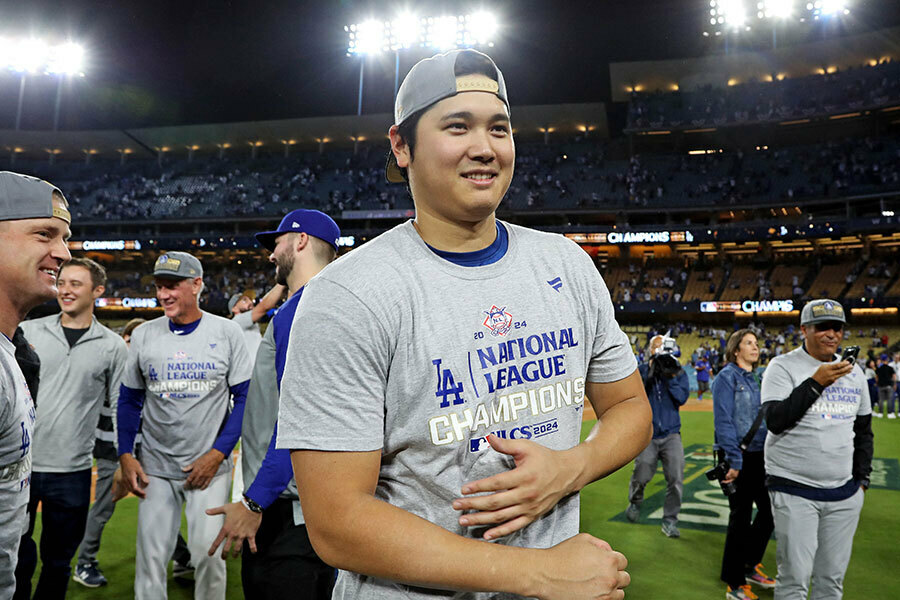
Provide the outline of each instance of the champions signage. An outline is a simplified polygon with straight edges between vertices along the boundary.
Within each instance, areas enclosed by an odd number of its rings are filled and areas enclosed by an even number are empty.
[[[612,244],[616,245],[627,244],[657,244],[693,242],[695,236],[689,231],[627,231],[623,232],[615,231],[604,233],[586,233],[566,234],[566,237],[580,244]]]
[[[746,300],[742,302],[732,301],[708,302],[701,302],[700,310],[705,313],[722,312],[729,312],[734,313],[738,312],[749,313],[786,313],[794,311],[793,300],[786,300],[758,301],[750,300]]]
[[[140,250],[142,246],[139,240],[86,240],[82,241],[69,241],[68,246],[69,250],[99,251]]]
[[[159,308],[158,300],[154,297],[124,297],[120,298],[110,297],[98,298],[95,302],[95,306],[99,308],[143,309],[154,309]]]

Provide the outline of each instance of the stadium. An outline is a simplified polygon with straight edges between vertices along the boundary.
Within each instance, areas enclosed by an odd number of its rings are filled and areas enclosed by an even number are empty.
[[[761,376],[770,360],[802,346],[801,311],[808,302],[826,298],[840,302],[847,314],[841,345],[860,347],[860,366],[900,362],[900,15],[894,3],[875,0],[815,1],[650,0],[630,3],[572,3],[564,9],[505,1],[489,11],[463,3],[425,3],[413,19],[398,17],[390,3],[341,3],[323,9],[276,2],[260,17],[247,2],[224,9],[181,7],[165,18],[144,7],[116,9],[89,27],[95,3],[77,1],[65,15],[53,15],[48,3],[6,11],[17,27],[0,23],[0,169],[48,180],[65,194],[72,217],[69,251],[102,264],[109,280],[93,314],[116,333],[134,318],[153,319],[164,314],[154,286],[154,264],[163,252],[189,252],[203,263],[202,310],[228,317],[235,293],[261,300],[275,283],[275,268],[254,234],[272,229],[291,209],[313,209],[329,215],[340,228],[339,261],[417,215],[408,186],[388,184],[384,172],[398,84],[418,60],[455,47],[475,48],[491,55],[509,82],[515,175],[495,215],[504,222],[566,237],[587,253],[608,289],[616,317],[639,360],[649,359],[648,344],[657,334],[674,337],[691,392],[680,413],[685,462],[679,540],[660,535],[666,484],[658,473],[647,488],[643,512],[636,524],[627,516],[630,464],[581,491],[581,530],[607,541],[629,560],[629,599],[722,597],[719,569],[729,513],[727,498],[702,474],[714,464],[713,394],[698,388],[696,361],[708,359],[715,374],[724,367],[726,340],[731,332],[750,326],[759,340]],[[900,490],[900,420],[873,419],[874,453],[872,472],[843,585],[845,598],[900,598],[900,586],[888,578],[900,525],[895,508]],[[93,589],[69,582],[71,598],[133,598],[138,498],[121,499],[105,531],[99,557],[109,585]],[[244,597],[239,559],[227,559],[227,599]],[[168,577],[169,598],[193,597],[193,582]],[[142,49],[111,28],[145,20],[135,37]],[[305,23],[301,43],[277,28],[289,20]],[[777,539],[772,538],[762,562],[775,577]],[[42,19],[70,36],[36,35]],[[28,318],[57,314],[53,300],[35,308]],[[586,409],[581,433],[586,437],[597,417]],[[206,20],[195,40],[183,23]],[[772,590],[753,588],[760,598],[774,598]],[[141,54],[126,60],[113,52]],[[40,543],[40,517],[33,538]]]

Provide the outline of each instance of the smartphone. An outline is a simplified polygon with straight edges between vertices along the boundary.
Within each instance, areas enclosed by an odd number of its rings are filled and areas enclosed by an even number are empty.
[[[845,348],[841,357],[841,361],[848,361],[852,366],[856,361],[859,355],[860,350],[860,346],[849,346]]]

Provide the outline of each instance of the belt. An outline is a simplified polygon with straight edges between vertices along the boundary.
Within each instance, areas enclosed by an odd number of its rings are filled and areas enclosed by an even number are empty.
[[[0,482],[18,481],[19,480],[31,473],[31,469],[32,463],[30,453],[18,461],[1,467],[0,468]]]

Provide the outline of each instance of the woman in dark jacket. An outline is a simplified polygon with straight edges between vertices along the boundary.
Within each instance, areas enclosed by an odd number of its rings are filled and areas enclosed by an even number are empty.
[[[761,407],[760,386],[754,371],[759,355],[757,336],[751,329],[741,329],[733,333],[727,341],[725,353],[726,365],[717,375],[712,385],[717,456],[723,456],[729,466],[724,483],[734,483],[735,491],[728,496],[730,513],[722,564],[721,578],[728,586],[725,597],[734,599],[757,598],[750,589],[749,583],[772,589],[776,582],[762,571],[761,561],[774,526],[769,497],[766,489],[763,450],[767,432],[765,424],[761,424],[745,450],[741,450],[741,442],[751,428]],[[757,505],[757,517],[752,519],[753,503]]]

